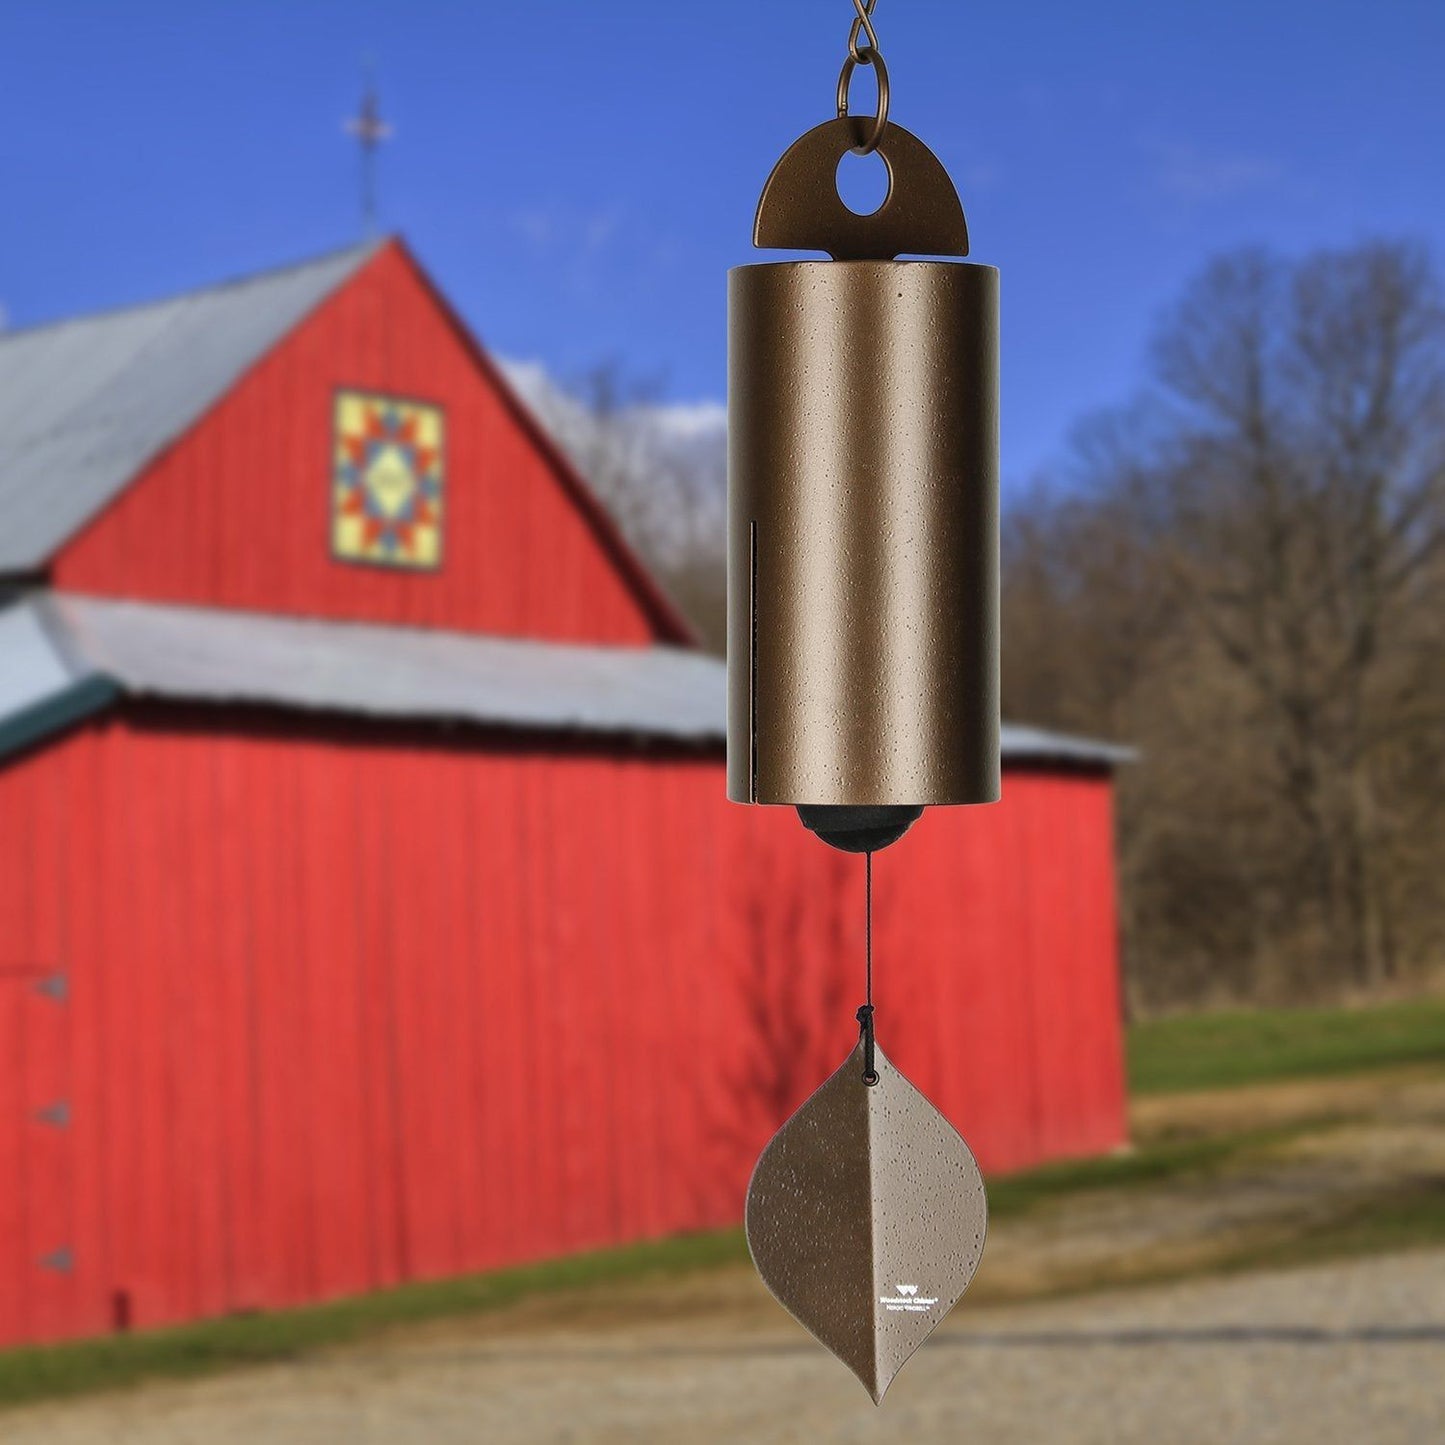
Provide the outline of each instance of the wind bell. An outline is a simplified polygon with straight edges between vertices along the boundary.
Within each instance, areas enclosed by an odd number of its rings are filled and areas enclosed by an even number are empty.
[[[804,825],[831,846],[866,854],[867,976],[858,1047],[766,1145],[749,1184],[745,1227],[755,1266],[777,1299],[856,1374],[878,1403],[897,1372],[963,1293],[979,1263],[987,1220],[982,1177],[967,1144],[875,1045],[872,996],[872,853],[900,838],[927,806],[995,802],[999,796],[997,430],[998,271],[990,267],[898,256],[965,257],[969,247],[963,209],[945,169],[923,143],[889,120],[889,82],[870,15],[877,0],[854,0],[856,11],[837,94],[838,117],[807,132],[784,153],[765,185],[754,222],[757,247],[824,251],[832,260],[774,262],[733,268],[729,277],[729,798],[742,803],[795,805]],[[887,198],[871,216],[852,213],[836,193],[836,168],[848,151],[880,154],[890,175]],[[872,66],[879,84],[876,115],[849,116],[848,89],[857,66]]]

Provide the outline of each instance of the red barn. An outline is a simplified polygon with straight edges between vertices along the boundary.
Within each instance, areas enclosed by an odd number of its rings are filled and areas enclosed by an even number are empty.
[[[402,243],[387,241],[173,300],[0,336],[0,1342],[52,1339],[302,1301],[737,1220],[750,1164],[769,1132],[849,1048],[861,980],[862,861],[824,849],[786,812],[724,802],[722,665],[692,650],[687,628]],[[1110,1148],[1124,1138],[1108,748],[1008,728],[1004,804],[934,812],[879,862],[877,965],[880,1039],[997,1170]]]

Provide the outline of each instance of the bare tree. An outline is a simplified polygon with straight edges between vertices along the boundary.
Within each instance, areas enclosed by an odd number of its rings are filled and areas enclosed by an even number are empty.
[[[1315,890],[1326,907],[1328,934],[1362,985],[1380,985],[1395,969],[1395,928],[1382,872],[1392,829],[1380,796],[1383,751],[1411,721],[1400,686],[1413,687],[1390,665],[1396,642],[1411,630],[1418,589],[1440,547],[1445,481],[1445,333],[1435,281],[1422,255],[1399,247],[1373,246],[1347,253],[1325,253],[1292,268],[1254,255],[1221,262],[1204,275],[1162,332],[1157,350],[1160,375],[1180,409],[1172,456],[1161,477],[1176,510],[1171,571],[1221,658],[1238,676],[1267,724],[1277,764],[1271,778],[1305,834]]]
[[[1085,434],[1074,490],[1011,526],[1006,625],[1069,638],[1043,650],[1068,719],[1138,738],[1149,757],[1125,786],[1124,855],[1136,944],[1186,992],[1206,991],[1210,977],[1247,989],[1267,966],[1277,992],[1318,984],[1322,960],[1356,988],[1379,988],[1438,947],[1442,713],[1441,543],[1445,530],[1445,318],[1429,258],[1411,247],[1377,244],[1288,264],[1254,252],[1225,258],[1207,269],[1163,323],[1153,352],[1153,396]],[[1025,654],[1005,674],[1010,704],[1038,673]]]
[[[629,376],[615,360],[597,364],[564,388],[551,384],[537,374],[517,377],[534,408],[589,482],[632,545],[637,548],[711,649],[722,651],[725,636],[724,436],[718,421],[709,410],[696,426],[690,426],[688,409],[661,405],[658,384]]]

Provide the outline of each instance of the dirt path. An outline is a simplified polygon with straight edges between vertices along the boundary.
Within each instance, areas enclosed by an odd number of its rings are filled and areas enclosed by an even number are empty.
[[[1428,1190],[1445,1206],[1445,1074],[1437,1069],[1413,1069],[1349,1080],[1296,1083],[1142,1101],[1132,1111],[1136,1141],[1186,1140],[1239,1130],[1280,1131],[1277,1141],[1250,1148],[1216,1171],[1122,1189],[1087,1190],[1003,1222],[992,1234],[975,1288],[982,1299],[1003,1300],[1159,1277],[1250,1257],[1268,1260],[1271,1250]]]
[[[1445,1440],[1445,1250],[1023,1302],[1043,1292],[1196,1267],[1251,1249],[1268,1258],[1271,1242],[1445,1182],[1445,1077],[1422,1070],[1343,1083],[1284,1086],[1140,1105],[1135,1126],[1140,1137],[1184,1139],[1244,1127],[1287,1131],[1209,1174],[1075,1193],[998,1222],[974,1291],[900,1376],[880,1416],[854,1381],[780,1312],[746,1268],[537,1299],[497,1314],[429,1327],[295,1364],[0,1415],[4,1445],[339,1445],[590,1442],[681,1445],[872,1440],[1030,1442],[1125,1445],[1131,1442],[1294,1442],[1387,1445]]]
[[[672,1445],[897,1440],[1089,1445],[1298,1442],[1314,1445],[1421,1445],[1445,1436],[1445,1251],[1038,1304],[964,1309],[908,1364],[879,1414],[852,1378],[781,1318],[763,1324],[691,1319],[608,1330],[466,1331],[206,1382],[23,1412],[0,1421],[6,1445],[254,1445],[393,1445],[400,1441],[445,1445],[544,1445],[578,1442]]]

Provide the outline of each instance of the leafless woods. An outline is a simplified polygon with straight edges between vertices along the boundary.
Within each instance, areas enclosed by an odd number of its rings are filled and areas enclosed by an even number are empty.
[[[1120,827],[1131,999],[1138,1008],[1217,998],[1286,999],[1375,990],[1419,977],[1441,959],[1445,849],[1445,565],[1445,314],[1430,258],[1409,246],[1374,244],[1288,262],[1251,252],[1220,258],[1196,280],[1157,331],[1147,393],[1132,407],[1095,420],[1078,433],[1070,474],[1013,506],[1005,531],[1004,696],[1007,713],[1127,740],[1143,751],[1121,780]]]

